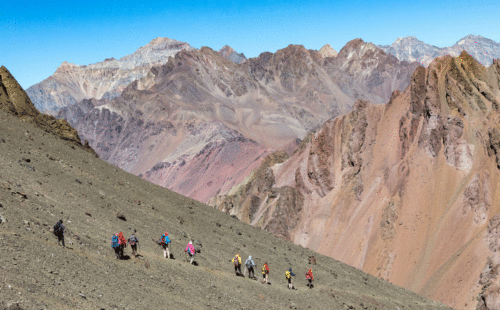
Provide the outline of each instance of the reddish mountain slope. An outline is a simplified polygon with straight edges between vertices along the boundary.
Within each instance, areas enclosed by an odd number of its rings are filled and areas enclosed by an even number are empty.
[[[384,105],[374,105],[359,99],[351,113],[329,120],[289,158],[277,155],[271,157],[241,185],[212,201],[219,209],[236,215],[245,221],[397,284],[459,309],[493,309],[499,299],[499,205],[500,129],[500,61],[486,69],[465,52],[456,58],[446,56],[435,60],[427,69],[419,67],[413,75],[410,87],[403,92],[394,92],[390,102]]]

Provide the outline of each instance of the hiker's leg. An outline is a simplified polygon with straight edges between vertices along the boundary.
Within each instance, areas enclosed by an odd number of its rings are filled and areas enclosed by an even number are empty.
[[[166,245],[162,245],[164,254],[164,258],[168,257],[167,256],[167,246]]]
[[[166,251],[166,256],[167,254],[166,258],[170,259],[169,247],[167,244]]]
[[[193,264],[194,258],[194,254],[191,258],[190,264]]]

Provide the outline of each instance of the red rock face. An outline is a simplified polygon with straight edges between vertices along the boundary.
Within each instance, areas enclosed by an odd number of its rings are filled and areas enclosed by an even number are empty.
[[[497,150],[500,90],[500,64],[485,68],[464,52],[458,58],[445,57],[435,60],[427,69],[420,67],[413,74],[410,85],[403,93],[395,92],[386,105],[375,105],[359,100],[350,113],[330,120],[306,140],[290,158],[261,166],[262,171],[228,193],[213,199],[211,203],[222,210],[236,215],[243,220],[319,252],[333,257],[372,274],[459,309],[474,309],[479,299],[481,309],[496,309],[499,260],[496,255],[498,216],[500,212],[498,197],[499,172]],[[276,221],[279,225],[269,225],[284,212],[290,221]],[[281,211],[283,198],[288,202],[286,211]]]
[[[207,48],[179,52],[163,66],[153,67],[147,76],[128,85],[118,97],[113,99],[85,100],[60,110],[59,116],[68,120],[98,153],[101,158],[128,171],[183,194],[206,202],[214,195],[223,193],[242,181],[271,150],[287,149],[313,129],[317,128],[328,118],[350,110],[355,98],[367,98],[379,103],[384,99],[378,93],[386,92],[384,83],[364,91],[364,78],[384,72],[382,80],[393,80],[395,87],[405,87],[415,66],[395,61],[393,56],[387,56],[371,44],[357,40],[333,63],[331,58],[323,58],[319,52],[307,50],[302,46],[292,45],[275,53],[264,53],[239,65],[225,58],[219,53]],[[374,71],[373,66],[384,61],[383,71]],[[301,199],[293,193],[287,191],[290,199]],[[349,63],[349,70],[345,69],[343,60]]]

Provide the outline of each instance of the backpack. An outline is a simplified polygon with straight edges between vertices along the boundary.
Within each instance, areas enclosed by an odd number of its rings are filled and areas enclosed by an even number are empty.
[[[249,269],[253,267],[252,262],[251,260],[247,260],[246,264],[246,268]]]
[[[111,239],[111,247],[114,248],[118,248],[120,246],[119,241],[119,239],[117,235],[113,235]]]
[[[165,245],[171,242],[170,241],[170,240],[168,236],[162,235],[162,237],[160,239],[160,243],[161,245]]]
[[[239,257],[237,256],[235,256],[234,259],[234,265],[236,266],[240,265],[239,261]]]
[[[135,235],[131,235],[129,239],[129,242],[131,245],[135,245],[138,241]]]
[[[62,231],[61,223],[59,222],[58,222],[54,225],[53,230],[53,231],[55,235],[59,235]]]
[[[290,279],[291,275],[289,271],[286,271],[285,274],[285,276],[287,280]]]

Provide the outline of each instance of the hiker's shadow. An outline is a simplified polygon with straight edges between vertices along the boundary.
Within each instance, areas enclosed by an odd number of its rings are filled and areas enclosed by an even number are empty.
[[[132,258],[128,255],[123,255],[121,259],[122,260],[129,260]]]
[[[192,265],[196,266],[200,266],[199,265],[196,261],[193,261]]]
[[[171,259],[175,259],[174,255],[172,254],[171,253],[169,258]]]

